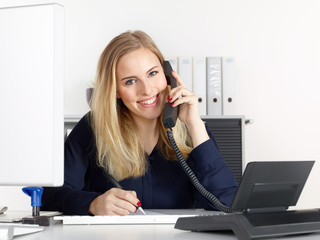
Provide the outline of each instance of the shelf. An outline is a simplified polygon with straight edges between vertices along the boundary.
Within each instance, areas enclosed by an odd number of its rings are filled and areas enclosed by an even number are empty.
[[[67,123],[75,123],[79,121],[82,117],[82,115],[74,114],[75,115],[71,114],[67,114],[69,115],[65,115],[64,118],[64,122]]]

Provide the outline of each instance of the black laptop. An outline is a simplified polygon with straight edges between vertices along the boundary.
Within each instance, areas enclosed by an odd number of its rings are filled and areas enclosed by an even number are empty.
[[[196,231],[221,231],[232,230],[239,240],[256,239],[262,239],[290,235],[320,232],[320,213],[319,209],[298,210],[287,210],[291,206],[295,206],[298,200],[315,161],[281,161],[271,162],[252,162],[248,163],[231,206],[234,213],[223,213],[219,212],[204,216],[188,217],[183,217],[178,219],[175,225],[176,229]]]

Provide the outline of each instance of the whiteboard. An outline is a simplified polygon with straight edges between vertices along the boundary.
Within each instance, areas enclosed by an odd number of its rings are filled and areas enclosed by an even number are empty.
[[[0,185],[12,185],[57,186],[63,184],[63,120],[63,89],[64,67],[64,16],[63,7],[57,4],[38,5],[6,8],[0,8],[0,100],[1,115],[0,120]]]

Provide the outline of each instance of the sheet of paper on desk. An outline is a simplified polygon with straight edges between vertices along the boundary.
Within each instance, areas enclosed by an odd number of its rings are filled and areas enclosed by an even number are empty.
[[[44,227],[38,225],[34,225],[18,223],[0,223],[0,240],[7,240],[11,239],[16,236],[22,235],[39,232],[44,230]]]
[[[54,220],[62,220],[64,224],[82,225],[89,224],[96,225],[100,225],[107,224],[105,225],[119,224],[117,225],[124,224],[175,224],[179,217],[194,216],[193,214],[189,215],[174,215],[159,213],[151,211],[145,210],[146,214],[147,215],[143,215],[138,213],[125,216],[68,216],[58,216],[54,217]]]

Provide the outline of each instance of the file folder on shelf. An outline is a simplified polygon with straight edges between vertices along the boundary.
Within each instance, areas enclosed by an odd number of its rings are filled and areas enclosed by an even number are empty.
[[[193,91],[192,80],[192,57],[179,57],[178,60],[178,68],[180,77],[181,77],[186,85],[187,88],[191,91]]]
[[[222,58],[220,57],[207,57],[206,61],[207,73],[207,114],[210,115],[222,115],[223,113],[222,98],[222,73],[221,75],[222,67]]]
[[[225,115],[231,115],[235,114],[235,59],[232,57],[223,57],[222,60],[222,97],[223,101],[222,102],[223,110],[222,114]]]
[[[204,57],[194,57],[193,60],[193,90],[194,94],[198,97],[199,107],[199,112],[201,116],[203,116],[207,115],[207,107],[206,86],[206,58]]]

